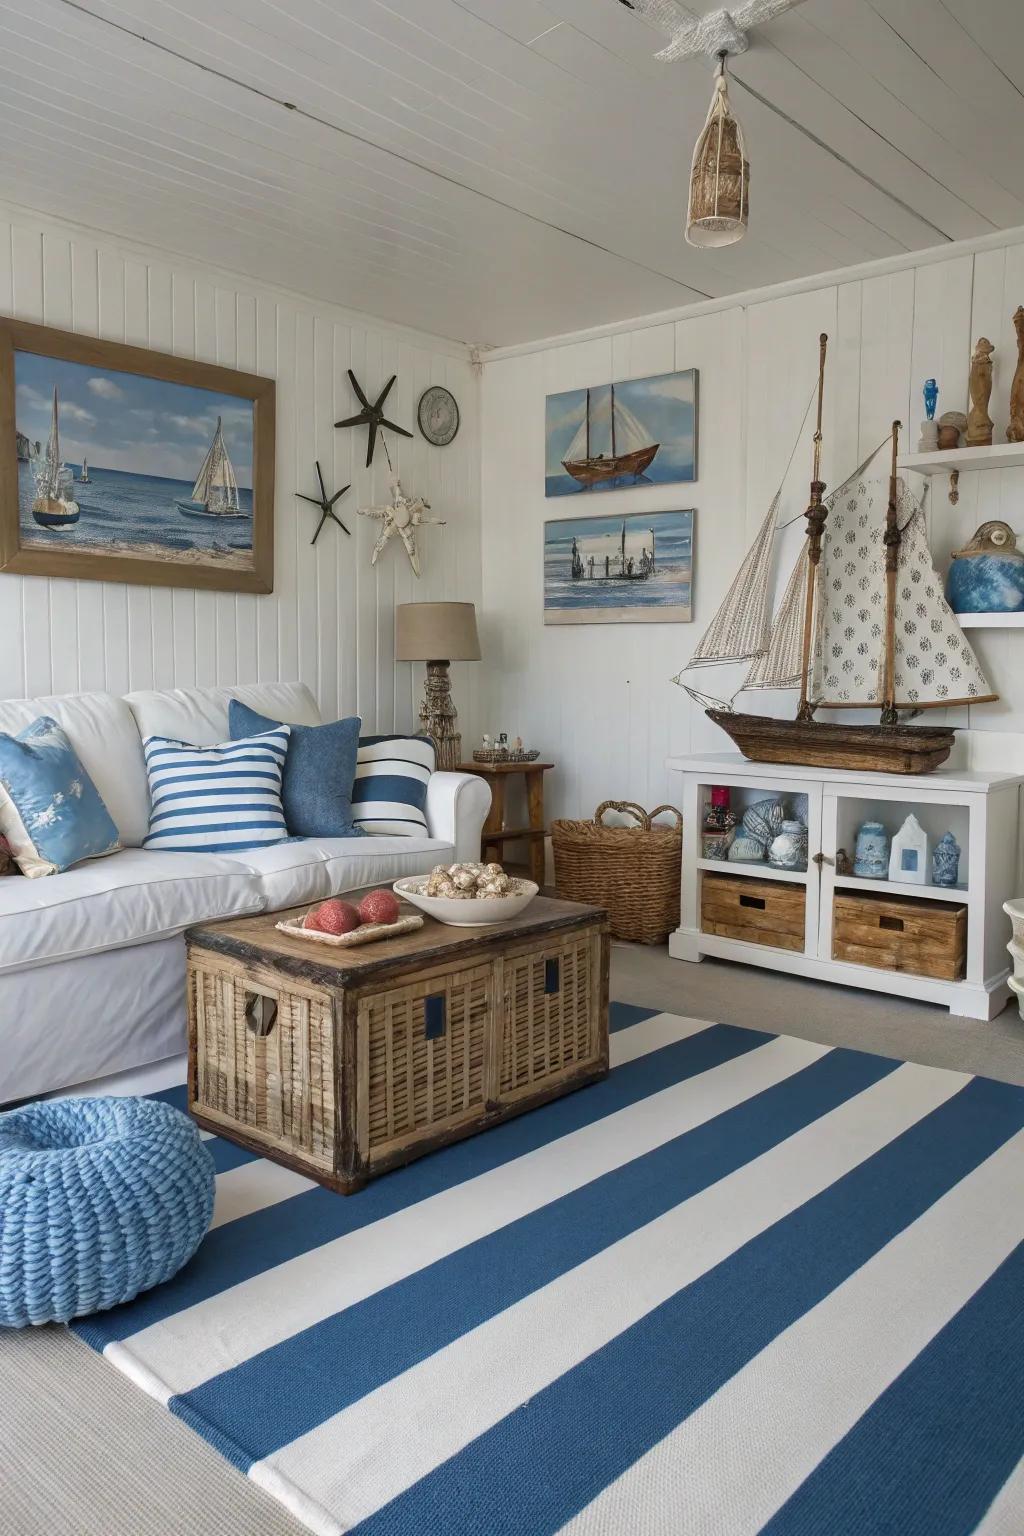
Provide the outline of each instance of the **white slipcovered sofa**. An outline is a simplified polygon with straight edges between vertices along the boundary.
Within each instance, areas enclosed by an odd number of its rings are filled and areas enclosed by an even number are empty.
[[[439,771],[428,782],[426,814],[430,836],[298,840],[229,855],[147,851],[140,846],[148,831],[149,797],[141,737],[156,733],[206,746],[229,739],[228,702],[234,696],[267,716],[292,724],[318,724],[321,716],[309,690],[296,682],[224,688],[147,691],[124,696],[96,693],[0,702],[0,731],[16,732],[44,713],[60,722],[118,826],[124,850],[50,877],[0,877],[0,1105],[178,1056],[185,1046],[185,929],[198,922],[296,906],[354,888],[427,871],[436,863],[479,856],[480,832],[491,798],[483,779]]]

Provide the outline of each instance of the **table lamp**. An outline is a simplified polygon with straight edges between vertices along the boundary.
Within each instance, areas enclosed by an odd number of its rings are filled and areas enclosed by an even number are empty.
[[[434,740],[438,769],[454,769],[461,763],[461,735],[457,729],[457,713],[451,697],[449,665],[452,660],[481,660],[474,604],[461,602],[424,602],[401,604],[396,607],[395,657],[397,661],[426,661],[425,692],[419,715],[421,729]]]

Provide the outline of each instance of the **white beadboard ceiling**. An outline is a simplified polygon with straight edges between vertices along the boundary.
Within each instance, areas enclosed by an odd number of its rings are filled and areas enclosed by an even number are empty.
[[[1024,35],[1019,0],[811,0],[754,35],[752,50],[735,61],[733,100],[746,132],[752,164],[751,228],[746,241],[721,251],[694,252],[681,237],[690,152],[710,98],[711,69],[703,60],[665,66],[652,59],[660,37],[620,0],[216,0],[0,0],[0,197],[398,322],[480,345],[499,345],[577,329],[1024,223]]]

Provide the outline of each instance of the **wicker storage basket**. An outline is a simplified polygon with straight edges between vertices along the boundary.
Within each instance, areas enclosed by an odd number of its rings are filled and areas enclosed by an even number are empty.
[[[649,813],[633,802],[606,801],[598,807],[592,820],[555,820],[551,827],[556,889],[563,899],[600,905],[609,911],[611,932],[614,937],[649,944],[661,944],[679,923],[682,816],[675,807],[662,804]],[[634,816],[638,826],[605,826],[602,819],[609,809]],[[674,825],[652,825],[654,816],[669,811],[676,819]]]

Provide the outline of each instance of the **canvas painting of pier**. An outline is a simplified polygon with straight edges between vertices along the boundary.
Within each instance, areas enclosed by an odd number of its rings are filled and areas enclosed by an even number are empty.
[[[5,321],[0,322],[0,415],[10,423],[0,440],[0,568],[37,574],[262,592],[272,590],[273,382],[230,370],[35,326]]]
[[[663,375],[574,390],[546,396],[545,494],[549,497],[696,480],[697,476],[698,373],[693,369]]]
[[[544,624],[643,623],[691,622],[695,512],[690,509],[655,513],[581,517],[551,520],[545,524],[544,565]]]

